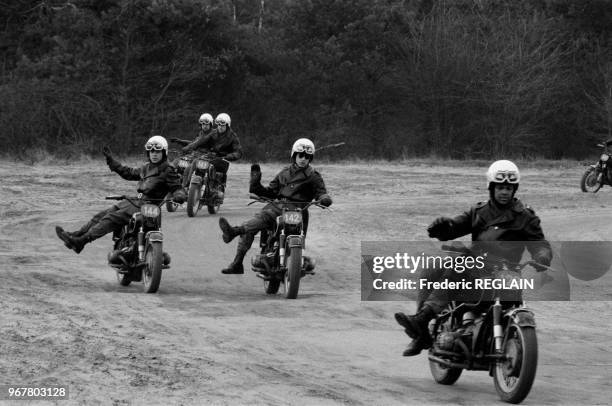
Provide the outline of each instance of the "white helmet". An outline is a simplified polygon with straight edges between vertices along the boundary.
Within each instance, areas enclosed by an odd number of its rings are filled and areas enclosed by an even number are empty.
[[[229,115],[225,113],[222,113],[218,114],[215,120],[215,123],[218,125],[224,125],[231,126],[231,119]]]
[[[490,187],[492,183],[501,184],[506,183],[516,185],[518,185],[520,181],[520,173],[518,167],[512,162],[508,160],[498,160],[491,164],[487,171],[487,182]]]
[[[168,151],[168,144],[167,140],[163,137],[159,135],[155,135],[148,140],[145,145],[145,150],[148,152],[152,150],[159,151],[165,151],[167,157]]]
[[[294,154],[303,152],[310,155],[314,156],[315,151],[315,147],[313,142],[306,138],[301,138],[294,142],[292,147],[291,154],[291,158],[293,158]]]
[[[208,113],[204,113],[199,117],[199,121],[198,119],[200,125],[207,124],[212,124],[214,119],[213,119],[212,115]]]

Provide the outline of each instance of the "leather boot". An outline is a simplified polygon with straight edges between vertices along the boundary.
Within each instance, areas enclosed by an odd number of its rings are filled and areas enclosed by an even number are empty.
[[[247,252],[238,251],[233,261],[225,268],[220,271],[224,274],[244,274],[243,260],[246,253]]]
[[[240,226],[236,227],[232,227],[227,220],[223,216],[219,220],[219,225],[223,233],[222,237],[224,242],[227,243],[231,242],[236,236],[240,235],[245,233],[244,227]]]
[[[78,254],[81,252],[86,244],[91,241],[87,234],[79,236],[75,236],[74,234],[66,232],[62,227],[56,226],[56,233],[58,236],[64,243],[66,247],[74,251]]]
[[[406,315],[403,313],[396,313],[395,318],[399,325],[405,328],[405,331],[413,340],[408,346],[406,350],[403,352],[403,356],[413,356],[419,354],[424,349],[430,348],[432,344],[432,340],[429,333],[428,328],[429,321],[433,319],[436,315],[432,308],[426,305],[425,305],[414,315]]]

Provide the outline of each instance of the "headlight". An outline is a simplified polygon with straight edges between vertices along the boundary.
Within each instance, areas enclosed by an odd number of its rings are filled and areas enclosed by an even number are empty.
[[[601,161],[605,162],[609,159],[609,155],[604,153],[604,154],[601,155],[600,158]]]
[[[197,169],[204,170],[208,169],[209,165],[210,165],[208,161],[200,160],[198,160],[196,164],[197,168]]]

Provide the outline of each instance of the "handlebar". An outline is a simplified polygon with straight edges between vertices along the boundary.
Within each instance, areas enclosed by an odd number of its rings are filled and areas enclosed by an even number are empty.
[[[167,202],[174,202],[173,199],[164,198],[160,199],[145,198],[141,196],[137,196],[115,195],[110,195],[105,197],[105,200],[115,200],[119,201],[122,200],[126,200],[132,204],[132,205],[137,206],[135,201],[142,200],[153,203],[154,202],[159,206],[160,206]]]
[[[267,203],[274,205],[277,209],[283,209],[278,205],[283,204],[302,204],[305,206],[300,209],[305,210],[311,206],[315,206],[325,210],[333,211],[330,208],[321,204],[321,200],[311,201],[310,202],[304,201],[296,201],[272,199],[270,198],[253,194],[250,194],[249,198],[253,200],[253,201],[247,204],[250,205],[256,202]]]

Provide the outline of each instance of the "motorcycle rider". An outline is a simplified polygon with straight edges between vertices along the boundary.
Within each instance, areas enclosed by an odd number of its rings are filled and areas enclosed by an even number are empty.
[[[112,152],[108,146],[103,147],[103,153],[110,169],[125,179],[138,181],[137,192],[142,195],[142,199],[163,199],[168,193],[172,193],[173,200],[178,203],[182,203],[186,200],[186,196],[181,186],[179,176],[174,168],[167,162],[168,150],[168,143],[164,137],[157,135],[150,138],[145,145],[148,162],[138,168],[134,168],[122,165],[112,157]],[[65,243],[66,247],[73,250],[78,254],[82,251],[86,244],[103,236],[112,231],[119,232],[123,226],[129,222],[133,214],[139,211],[140,207],[127,200],[123,200],[109,208],[98,213],[87,223],[75,232],[66,232],[61,226],[56,226],[56,232],[59,238]],[[136,203],[143,203],[140,199]]]
[[[215,167],[220,184],[219,197],[221,201],[223,200],[227,178],[227,172],[229,168],[228,161],[234,161],[242,158],[242,148],[238,137],[235,132],[231,129],[231,119],[229,115],[225,113],[221,113],[215,118],[216,129],[205,135],[201,135],[191,143],[182,148],[182,152],[188,152],[194,150],[206,150],[215,153],[216,157],[210,163]],[[189,182],[189,178],[187,175],[184,179],[184,186],[189,186],[185,182]],[[194,170],[196,161],[194,161],[190,169],[189,174]]]
[[[183,146],[186,146],[195,142],[200,139],[209,135],[215,130],[213,126],[214,121],[213,116],[209,113],[204,113],[199,117],[198,122],[200,129],[196,138],[192,141],[176,138],[177,137],[170,138],[170,141],[177,143]],[[187,189],[190,178],[195,166],[195,159],[189,167],[185,169],[182,180],[182,184],[185,189]],[[178,157],[172,162],[172,166],[177,167],[180,157]],[[207,148],[196,148],[195,152],[207,152]]]
[[[428,228],[428,235],[445,242],[471,233],[474,246],[478,246],[478,241],[518,241],[505,252],[502,257],[512,262],[519,262],[525,249],[527,249],[536,263],[548,266],[552,259],[552,251],[550,245],[545,239],[540,223],[540,219],[530,207],[525,205],[515,196],[520,180],[519,168],[512,162],[507,160],[499,160],[490,165],[486,174],[490,200],[478,203],[462,214],[454,218],[438,217]],[[406,356],[413,356],[419,354],[421,350],[430,348],[432,343],[427,324],[449,303],[448,290],[433,290],[419,295],[417,314],[408,316],[400,312],[395,314],[396,320],[413,340],[402,354]],[[428,280],[439,280],[445,277],[452,278],[454,270],[447,271],[433,270],[424,275]],[[461,277],[474,278],[478,275],[466,273]]]
[[[308,202],[315,200],[320,200],[322,205],[328,207],[332,204],[332,200],[328,194],[322,177],[310,164],[314,156],[315,147],[312,141],[304,137],[294,142],[291,151],[291,165],[281,170],[270,183],[268,187],[264,187],[261,183],[261,172],[258,164],[251,167],[250,192],[260,196],[289,201]],[[221,217],[218,222],[223,234],[222,238],[225,243],[231,242],[235,237],[240,236],[234,260],[221,272],[225,274],[244,274],[243,260],[252,243],[257,232],[267,229],[275,224],[277,216],[281,215],[281,210],[272,204],[268,204],[251,219],[241,225],[232,227],[225,218]],[[306,232],[308,215],[307,210],[304,214],[304,227]]]

